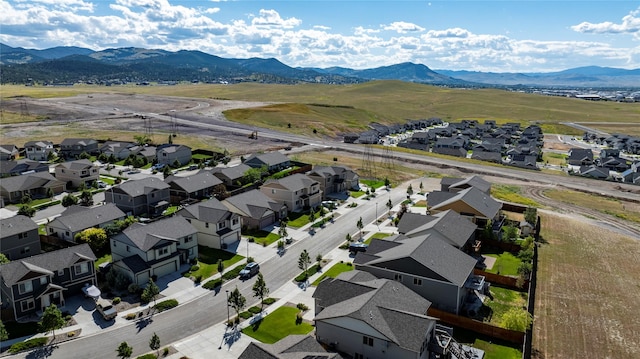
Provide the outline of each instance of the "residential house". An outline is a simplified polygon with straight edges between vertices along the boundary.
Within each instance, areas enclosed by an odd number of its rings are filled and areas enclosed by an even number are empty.
[[[485,180],[479,176],[475,175],[467,178],[445,177],[441,179],[441,191],[448,192],[459,192],[469,188],[474,187],[487,194],[490,194],[491,187],[491,183]]]
[[[5,203],[16,203],[20,202],[24,195],[29,195],[32,199],[39,198],[46,198],[50,188],[54,196],[65,191],[65,183],[56,179],[56,178],[47,172],[38,172],[3,178],[0,182],[0,195],[3,199]]]
[[[214,198],[192,205],[186,206],[176,213],[183,217],[197,229],[198,233],[198,244],[212,248],[225,249],[237,242],[241,239],[241,222],[240,215],[231,211],[223,204],[218,200]]]
[[[131,215],[138,216],[145,215],[153,217],[161,215],[163,211],[169,207],[170,195],[170,186],[157,177],[149,177],[139,180],[129,180],[111,188],[104,192],[106,203],[113,203],[124,212]]]
[[[156,155],[157,163],[172,166],[177,162],[181,166],[188,164],[191,160],[192,156],[192,152],[190,147],[184,145],[172,144],[164,144],[157,147]]]
[[[66,297],[81,293],[81,288],[86,284],[97,285],[96,274],[94,265],[96,257],[87,243],[8,262],[0,266],[0,288],[3,300],[3,304],[12,309],[14,320],[32,319],[36,316],[40,316],[46,307],[55,304],[64,311]]]
[[[112,254],[113,268],[129,277],[132,282],[142,286],[146,284],[150,278],[155,279],[179,271],[181,264],[186,264],[198,256],[198,245],[197,230],[186,220],[181,216],[173,216],[147,224],[135,223],[119,234],[111,238],[110,245]]]
[[[0,177],[16,176],[23,174],[39,172],[49,172],[49,165],[45,163],[40,162],[27,159],[21,159],[17,160],[5,161],[0,161]]]
[[[502,163],[502,156],[500,152],[491,152],[474,149],[472,153],[471,158],[473,159],[490,162],[498,163]]]
[[[118,160],[126,159],[130,154],[135,153],[131,151],[135,146],[135,144],[131,142],[107,141],[99,148],[99,152],[107,156],[108,157],[112,156]]]
[[[356,172],[346,167],[340,166],[315,166],[312,170],[306,173],[308,177],[319,182],[321,190],[325,199],[329,198],[333,194],[342,194],[349,190],[355,190],[359,189],[359,177]]]
[[[354,358],[428,359],[430,356],[428,348],[433,339],[436,326],[436,319],[426,315],[431,303],[398,281],[377,278],[370,274],[356,270],[342,273],[336,278],[327,278],[318,285],[313,295],[315,302],[315,336],[318,341],[328,347]]]
[[[433,152],[436,153],[454,156],[461,157],[467,157],[467,151],[464,147],[465,143],[464,139],[456,138],[441,137],[437,139],[437,140],[433,149]]]
[[[30,256],[40,254],[41,250],[41,246],[38,231],[38,225],[29,217],[21,215],[17,215],[12,217],[4,219],[0,219],[0,252],[6,256],[10,260],[16,260]]]
[[[567,159],[567,164],[574,166],[591,166],[594,162],[594,158],[593,153],[591,149],[571,148],[568,153],[570,155]]]
[[[427,194],[427,201],[429,209],[432,214],[448,210],[453,210],[463,216],[471,218],[478,227],[483,228],[487,223],[491,223],[499,218],[499,212],[502,207],[502,203],[495,200],[487,193],[482,191],[476,187],[470,187],[456,193],[435,191]]]
[[[13,145],[0,145],[0,161],[10,161],[15,160],[19,153],[17,146]]]
[[[403,235],[397,235],[383,239],[373,239],[365,252],[359,252],[354,259],[355,269],[368,272],[379,278],[385,278],[398,281],[410,289],[433,303],[434,307],[457,314],[462,312],[467,295],[473,295],[475,290],[480,290],[484,288],[484,279],[474,275],[473,270],[476,264],[477,260],[456,248],[449,243],[432,234],[424,236],[410,238]]]
[[[200,200],[211,197],[215,194],[221,194],[225,192],[224,186],[221,180],[210,172],[203,170],[194,175],[186,176],[169,176],[163,181],[170,186],[170,202],[173,204],[179,204],[185,201],[190,202],[196,200]]]
[[[54,147],[52,141],[30,141],[25,144],[25,156],[29,159],[35,161],[47,161],[50,153],[55,153]]]
[[[134,146],[128,149],[131,151],[129,152],[135,154],[137,157],[146,159],[147,163],[151,163],[155,161],[157,152],[157,147],[153,146],[143,145],[145,146]]]
[[[77,188],[82,186],[91,187],[93,183],[99,179],[99,167],[95,165],[90,161],[86,159],[70,161],[61,163],[55,166],[55,175],[58,180],[65,182],[68,188]]]
[[[241,359],[277,359],[281,358],[294,359],[342,359],[343,357],[339,354],[334,352],[330,352],[323,346],[311,335],[288,335],[288,336],[272,344],[267,344],[259,342],[253,341],[248,345],[238,358]]]
[[[412,214],[405,213],[398,224],[398,232],[412,238],[432,234],[444,240],[456,248],[465,251],[471,248],[475,243],[475,233],[477,229],[476,224],[472,223],[468,218],[463,216],[452,210],[447,210],[433,215]]]
[[[322,198],[322,193],[319,182],[303,174],[299,173],[279,179],[272,179],[265,182],[260,188],[261,192],[272,199],[287,205],[288,211],[295,212],[300,212],[309,208],[314,208],[321,204]]]
[[[581,176],[593,178],[603,180],[607,179],[610,176],[608,168],[595,166],[594,164],[590,166],[581,166],[577,172]]]
[[[288,214],[286,205],[270,198],[258,190],[255,189],[226,198],[222,202],[231,212],[238,214],[241,218],[242,226],[252,229],[261,229],[279,223],[279,221],[286,218]]]
[[[98,153],[98,143],[95,139],[83,138],[68,138],[61,141],[60,148],[62,156],[67,159],[74,159],[79,157],[82,153],[86,153],[90,155],[94,155]]]
[[[508,163],[509,165],[521,168],[539,170],[537,163],[537,155],[514,154]]]
[[[211,170],[212,174],[221,180],[227,188],[238,187],[247,184],[246,175],[247,171],[251,169],[251,167],[245,164],[239,164],[234,166],[228,167],[216,167]]]
[[[103,205],[90,208],[74,205],[67,208],[63,211],[61,215],[52,220],[46,224],[46,231],[47,235],[57,237],[74,243],[76,234],[77,234],[88,228],[103,228],[115,223],[115,221],[126,219],[126,214],[113,203],[108,203]]]
[[[255,168],[261,168],[264,166],[266,166],[268,172],[272,173],[280,171],[286,169],[290,167],[290,160],[287,156],[277,151],[265,153],[258,154],[254,154],[245,159],[243,163],[248,166]]]
[[[630,168],[630,167],[626,160],[623,158],[611,156],[606,157],[601,157],[599,160],[599,166],[604,167],[610,170],[619,172],[623,172]],[[598,163],[598,161],[595,162]]]

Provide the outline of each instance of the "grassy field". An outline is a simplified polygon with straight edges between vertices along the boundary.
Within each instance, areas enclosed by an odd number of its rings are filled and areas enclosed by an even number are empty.
[[[633,222],[640,223],[640,205],[630,203],[624,204],[617,200],[613,199],[581,192],[568,190],[550,190],[545,190],[544,194],[550,198],[559,201],[588,208],[593,208],[610,215]]]
[[[491,190],[491,196],[496,199],[508,202],[516,203],[521,204],[532,207],[541,207],[538,203],[531,199],[522,195],[520,187],[515,185],[501,185],[493,184]]]
[[[534,358],[640,358],[640,321],[637,314],[637,307],[640,290],[638,279],[640,274],[640,243],[635,239],[564,216],[542,213],[542,237],[545,243],[540,246],[537,291],[535,303],[534,330],[533,340]]]

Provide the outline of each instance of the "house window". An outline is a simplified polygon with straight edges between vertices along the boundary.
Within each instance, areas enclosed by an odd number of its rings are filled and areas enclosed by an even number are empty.
[[[205,228],[209,228],[209,223],[207,222],[205,222]]]
[[[19,294],[21,294],[28,293],[33,291],[33,286],[31,281],[27,281],[19,284],[18,287]]]
[[[18,235],[18,239],[21,239],[26,238],[26,233],[19,233]]]
[[[158,256],[163,256],[169,253],[169,248],[167,247],[165,247],[158,250]]]
[[[399,281],[401,282],[402,280],[402,275],[400,274],[394,274],[394,280]]]
[[[373,346],[373,337],[363,336],[363,344],[370,346]]]
[[[239,219],[238,218],[234,218],[232,221],[232,224],[235,225],[233,226],[238,225],[239,221]]]
[[[33,299],[29,299],[21,302],[21,308],[23,312],[34,308],[35,307],[35,303]]]
[[[186,238],[185,236],[185,240],[184,243],[188,243],[192,241],[193,239],[193,237],[191,236],[187,236]]]
[[[112,245],[113,243],[113,247],[117,247],[117,243],[114,239]]]
[[[127,250],[125,251],[130,252],[130,248],[127,244],[126,249]]]
[[[74,266],[74,270],[75,274],[83,274],[88,272],[89,271],[88,264],[87,262],[83,262]]]
[[[413,281],[414,285],[418,285],[421,286],[422,284],[422,279],[418,278],[414,278]]]
[[[69,231],[66,231],[65,234],[67,237],[71,234],[70,233]]]
[[[271,191],[272,194],[275,194],[276,192],[275,188],[274,190],[273,188]]]
[[[40,284],[42,285],[46,285],[47,283],[47,277],[41,277],[40,280]]]
[[[49,228],[49,232],[52,233],[54,233],[54,229],[53,228]]]

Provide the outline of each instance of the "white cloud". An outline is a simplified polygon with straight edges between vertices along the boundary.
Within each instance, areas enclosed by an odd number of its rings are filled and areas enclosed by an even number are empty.
[[[459,38],[464,38],[469,37],[470,33],[466,30],[461,28],[449,28],[451,29],[439,30],[431,30],[427,32],[426,36],[432,38],[446,38],[450,37]]]
[[[639,39],[640,27],[640,7],[639,9],[632,11],[627,15],[623,17],[621,23],[614,23],[609,21],[598,23],[583,22],[577,25],[571,26],[571,29],[577,32],[602,34],[609,33],[613,34],[628,33],[634,33]]]
[[[421,32],[425,30],[425,29],[415,24],[401,21],[397,22],[394,22],[388,25],[383,25],[382,28],[388,31],[394,31],[401,34],[415,32]]]
[[[261,9],[258,16],[252,15],[252,19],[251,24],[257,26],[270,26],[286,28],[293,28],[298,26],[303,22],[300,20],[295,18],[283,19],[277,11],[273,10],[269,10]]]
[[[21,0],[17,0],[17,4],[24,3],[32,3],[30,4],[38,3],[60,9],[78,11],[84,11],[93,12],[94,8],[94,4],[86,2],[82,0]]]

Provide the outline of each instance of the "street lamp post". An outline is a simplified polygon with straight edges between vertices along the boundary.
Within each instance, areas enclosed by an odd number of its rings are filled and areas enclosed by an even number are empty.
[[[227,300],[226,304],[227,308],[227,327],[230,321],[229,306],[229,290],[226,290],[226,296]]]

